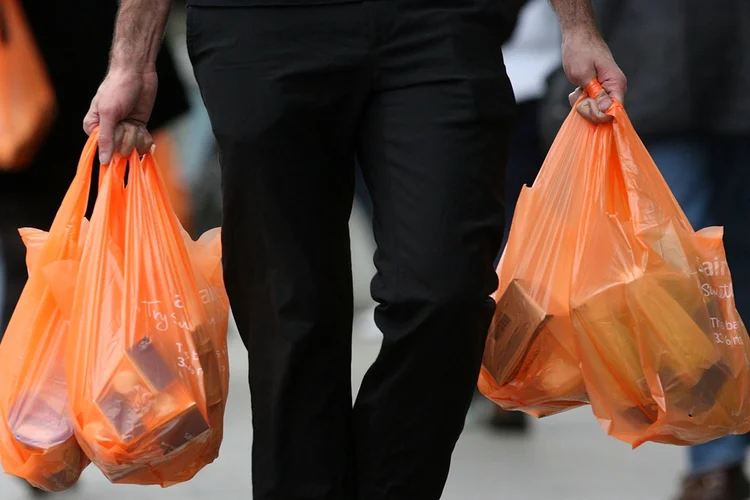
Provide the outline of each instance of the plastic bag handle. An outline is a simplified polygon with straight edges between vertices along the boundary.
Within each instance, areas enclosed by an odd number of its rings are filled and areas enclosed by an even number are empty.
[[[81,222],[85,215],[88,203],[93,167],[98,145],[98,129],[95,129],[89,137],[83,149],[77,168],[76,174],[62,202],[49,231],[50,235],[62,235],[66,230],[70,230],[69,242],[78,242],[81,226]],[[46,248],[40,252],[39,260],[44,263],[52,258],[52,254],[48,254]],[[54,246],[49,248],[49,252],[55,252]]]
[[[613,104],[607,111],[614,119],[612,131],[620,160],[616,174],[622,181],[626,194],[629,215],[637,231],[655,224],[655,220],[670,217],[686,223],[687,219],[671,191],[635,131],[620,101],[612,97]],[[583,98],[587,97],[595,98],[604,90],[598,79],[594,78],[585,86]]]
[[[604,89],[598,80],[598,78],[594,78],[585,86],[584,90],[585,94],[592,98],[596,99],[597,97]]]
[[[588,96],[589,97],[595,99],[599,96],[601,92],[606,92],[605,90],[599,81],[598,78],[594,78],[585,86],[584,91],[584,97]],[[615,98],[610,96],[612,101],[612,105],[608,108],[607,112],[610,112],[617,108],[623,109],[622,102]]]
[[[150,198],[152,211],[148,216],[154,218],[154,224],[165,237],[163,243],[164,247],[169,249],[169,253],[175,257],[179,256],[180,260],[185,263],[190,263],[190,257],[182,236],[182,228],[173,209],[166,186],[151,152],[146,153],[141,159],[134,151],[130,158],[131,174],[129,185],[132,190],[129,194],[135,198],[143,196]],[[192,273],[188,273],[188,278],[192,281],[191,285],[196,289],[198,285]],[[199,304],[194,305],[186,305],[186,309],[197,311],[201,309]],[[191,300],[192,296],[188,294],[182,300]]]

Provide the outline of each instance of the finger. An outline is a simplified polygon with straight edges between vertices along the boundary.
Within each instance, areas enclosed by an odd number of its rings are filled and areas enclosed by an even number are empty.
[[[611,65],[602,69],[602,73],[607,76],[600,75],[600,83],[611,99],[615,99],[620,102],[624,102],[625,94],[627,90],[627,80],[621,69],[611,60]]]
[[[605,123],[611,121],[612,117],[600,111],[597,103],[593,98],[587,98],[581,102],[576,109],[585,119],[593,123]]]
[[[86,134],[89,135],[94,131],[99,124],[99,114],[96,106],[93,101],[92,104],[83,121],[83,128]]]
[[[597,108],[601,113],[605,112],[612,106],[613,102],[611,98],[605,90],[603,90],[597,95],[596,100],[597,104]]]
[[[125,133],[125,129],[122,123],[121,123],[116,126],[115,131],[113,146],[113,150],[118,151],[121,147],[122,143]]]
[[[624,73],[618,68],[618,70],[613,78],[613,83],[609,88],[605,87],[611,97],[621,102],[624,102],[625,93],[627,92],[627,80]]]
[[[141,155],[145,154],[149,151],[153,144],[153,140],[152,137],[145,127],[139,127],[137,136],[136,145],[137,150],[140,156]]]
[[[121,155],[125,157],[129,156],[135,148],[138,130],[133,124],[123,123],[124,133],[121,143],[118,148]]]
[[[575,104],[583,94],[583,90],[582,86],[577,88],[571,93],[570,93],[568,97],[571,107],[575,106]]]
[[[114,150],[114,142],[115,130],[117,123],[114,113],[106,112],[100,110],[100,122],[99,127],[100,129],[98,142],[99,148],[99,157],[101,165],[106,165],[110,163]]]

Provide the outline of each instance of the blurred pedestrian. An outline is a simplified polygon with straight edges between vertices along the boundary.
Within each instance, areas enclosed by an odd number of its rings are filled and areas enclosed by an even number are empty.
[[[725,246],[732,273],[737,308],[741,315],[750,315],[750,233],[747,229],[747,220],[750,215],[750,198],[746,193],[750,180],[750,93],[746,90],[750,77],[750,2],[743,0],[724,0],[721,5],[689,0],[655,2],[648,0],[594,0],[603,35],[629,78],[630,89],[625,107],[635,127],[692,224],[696,229],[714,225],[725,225]],[[749,436],[730,436],[690,449],[690,470],[679,496],[679,500],[738,500],[750,497],[750,486],[744,472],[745,455],[750,441]],[[561,72],[551,80],[546,130],[549,141],[566,114],[565,79]]]
[[[223,177],[225,282],[240,333],[248,349],[253,409],[253,499],[337,499],[438,499],[447,478],[452,451],[461,431],[478,376],[485,338],[495,305],[490,296],[498,286],[493,264],[502,241],[504,168],[515,105],[500,50],[517,12],[508,12],[515,2],[476,0],[188,0],[188,43],[196,74],[220,148]],[[106,163],[115,147],[148,147],[147,125],[156,85],[153,64],[171,0],[122,0],[109,72],[84,123],[88,132],[100,125],[100,154]],[[353,409],[351,390],[352,283],[348,223],[354,191],[355,157],[362,166],[373,203],[378,272],[371,289],[377,302],[376,321],[384,335],[382,350],[366,376]],[[588,117],[596,122],[609,118],[599,110],[623,95],[626,81],[596,29],[588,0],[554,0],[564,33],[563,60],[574,82],[581,86],[598,77],[608,92],[589,102]],[[134,132],[127,144],[114,144],[115,128]]]

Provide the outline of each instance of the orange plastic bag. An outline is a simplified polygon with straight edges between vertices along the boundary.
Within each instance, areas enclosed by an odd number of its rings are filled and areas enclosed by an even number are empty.
[[[500,303],[488,342],[480,384],[484,393],[506,407],[525,409],[537,414],[550,414],[573,402],[580,405],[589,399],[596,417],[610,435],[636,446],[648,441],[676,444],[698,444],[727,434],[750,432],[748,389],[750,347],[747,332],[735,308],[731,277],[724,252],[720,227],[694,232],[657,168],[637,136],[621,104],[617,103],[607,112],[615,118],[611,124],[590,125],[573,111],[563,126],[533,187],[521,193],[508,247],[498,270],[501,282],[497,296]],[[594,81],[587,90],[595,96],[601,88]],[[511,359],[510,365],[500,366],[498,359]],[[545,385],[553,372],[556,383]]]
[[[84,150],[77,173],[56,216],[49,233],[28,229],[20,231],[28,248],[27,258],[29,277],[0,346],[0,364],[2,371],[0,378],[0,457],[5,472],[23,478],[36,487],[57,493],[73,485],[89,462],[76,441],[69,409],[63,363],[68,327],[64,312],[59,308],[51,281],[56,276],[73,273],[81,254],[87,201],[96,143],[91,141]],[[71,293],[64,285],[52,283],[60,293]]]
[[[479,385],[480,391],[507,410],[522,410],[539,418],[587,404],[589,400],[579,365],[576,338],[570,312],[571,285],[580,220],[583,214],[587,188],[586,181],[595,145],[603,131],[586,123],[572,113],[563,125],[532,187],[524,187],[518,199],[507,245],[497,269],[499,286],[495,296],[497,307],[487,339]]]
[[[226,338],[229,309],[221,273],[219,231],[214,230],[195,243],[189,242],[174,213],[150,153],[141,160],[135,154],[128,159],[117,158],[105,173],[85,242],[72,303],[66,369],[70,402],[77,436],[88,456],[113,483],[170,485],[186,481],[217,457],[223,433],[223,418],[228,389],[228,363]],[[127,166],[129,170],[124,196],[120,197]]]
[[[45,65],[28,26],[18,0],[0,0],[0,170],[8,170],[22,167],[30,162],[54,119],[56,104],[54,91],[48,76]]]

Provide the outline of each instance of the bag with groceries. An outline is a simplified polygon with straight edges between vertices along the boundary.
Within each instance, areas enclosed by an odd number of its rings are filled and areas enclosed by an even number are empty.
[[[702,443],[729,434],[750,432],[750,400],[747,396],[750,370],[750,339],[735,306],[731,277],[722,242],[723,230],[715,227],[694,231],[632,126],[621,104],[617,102],[606,112],[614,118],[610,124],[592,125],[572,111],[562,128],[532,188],[522,190],[507,249],[498,268],[500,284],[496,297],[498,307],[487,341],[480,384],[483,393],[504,407],[543,416],[589,401],[600,424],[610,435],[636,446],[648,441],[686,445]],[[593,81],[586,94],[596,96],[602,88]]]
[[[76,435],[88,457],[115,483],[172,485],[188,480],[217,457],[222,438],[223,418],[228,390],[228,364],[227,349],[228,303],[221,274],[219,229],[210,232],[197,242],[192,242],[182,228],[169,203],[167,194],[151,152],[140,159],[135,153],[128,158],[116,157],[101,177],[99,193],[89,225],[75,281],[66,356],[66,370],[69,398]]]
[[[96,143],[91,141],[83,152],[76,176],[69,189],[48,233],[32,229],[22,229],[20,233],[27,247],[28,281],[21,295],[0,346],[0,365],[2,372],[0,379],[0,457],[4,472],[24,478],[33,486],[51,492],[60,492],[74,485],[89,462],[76,440],[69,409],[64,360],[68,332],[67,311],[61,310],[66,304],[58,302],[56,294],[72,296],[72,289],[54,281],[56,275],[74,276],[81,255],[86,226],[85,216]]]

